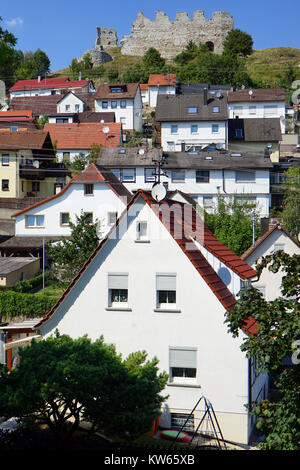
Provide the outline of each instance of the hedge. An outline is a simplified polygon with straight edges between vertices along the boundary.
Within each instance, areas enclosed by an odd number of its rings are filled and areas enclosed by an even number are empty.
[[[51,309],[54,304],[56,303],[57,299],[55,298],[43,295],[25,294],[13,291],[4,291],[0,293],[0,314],[3,320],[7,320],[11,318],[20,316],[29,317],[33,318],[40,317]]]
[[[9,286],[0,286],[0,292],[3,291],[8,291],[25,292],[29,292],[35,288],[43,285],[43,274],[41,274],[37,276],[30,279],[26,279],[22,281],[17,282],[15,285]],[[45,273],[45,281],[47,281],[50,277],[51,273],[47,270]]]

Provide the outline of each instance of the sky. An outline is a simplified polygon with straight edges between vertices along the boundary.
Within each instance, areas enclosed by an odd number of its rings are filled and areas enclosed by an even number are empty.
[[[130,34],[132,22],[136,19],[139,10],[143,12],[149,19],[154,20],[156,10],[164,11],[173,21],[177,11],[186,11],[191,19],[194,10],[205,10],[205,15],[208,19],[214,11],[227,11],[233,16],[236,27],[252,35],[255,50],[276,47],[291,47],[300,48],[299,24],[300,10],[300,0],[252,0],[245,2],[238,0],[190,0],[186,3],[178,0],[164,0],[156,1],[132,0],[128,1],[118,0],[107,2],[96,0],[92,2],[85,2],[81,0],[54,0],[45,3],[34,0],[15,0],[3,2],[0,6],[1,27],[13,33],[18,39],[17,48],[25,52],[30,50],[34,51],[39,48],[46,52],[51,62],[51,71],[56,71],[69,66],[73,58],[80,57],[87,49],[93,49],[97,34],[96,27],[110,27],[116,29],[119,41],[125,35]]]

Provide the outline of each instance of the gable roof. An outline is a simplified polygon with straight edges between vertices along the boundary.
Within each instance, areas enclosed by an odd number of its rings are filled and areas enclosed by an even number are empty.
[[[83,149],[89,149],[94,144],[101,145],[105,147],[117,147],[120,143],[122,124],[120,123],[111,123],[107,124],[103,123],[87,122],[82,123],[46,123],[44,129],[49,132],[53,142],[56,142],[56,149],[74,149],[78,150]],[[102,131],[108,128],[108,132],[106,133]]]
[[[229,141],[238,141],[257,142],[262,141],[266,142],[273,141],[281,141],[282,137],[281,129],[280,120],[279,118],[253,118],[249,119],[228,119],[228,135]],[[238,129],[242,130],[242,137],[237,137],[235,132]]]
[[[81,183],[94,183],[105,182],[116,195],[121,198],[127,198],[128,203],[131,199],[132,195],[127,189],[111,171],[99,165],[91,163],[88,167],[73,178],[67,185],[63,187],[61,191],[55,194],[44,199],[40,200],[33,204],[17,212],[12,214],[11,217],[16,217],[33,209],[42,205],[47,202],[60,197],[62,195],[63,195],[72,184]]]
[[[52,114],[57,112],[57,102],[65,95],[54,94],[56,95],[40,96],[18,97],[13,97],[10,102],[9,106],[11,110],[22,110],[25,108],[31,110],[34,115],[48,114]]]
[[[253,95],[249,94],[250,89],[246,89],[234,91],[228,93],[228,103],[249,102],[253,102],[276,101],[285,101],[285,91],[282,89],[269,89],[252,89]]]
[[[15,150],[32,149],[42,149],[47,141],[48,143],[49,137],[49,133],[44,130],[35,130],[27,129],[21,132],[7,131],[0,131],[0,149],[10,150],[11,149]]]
[[[26,80],[20,80],[15,83],[10,89],[10,91],[31,90],[58,88],[81,87],[79,88],[85,87],[89,85],[90,80],[71,80],[67,77],[49,78],[48,77],[40,80],[36,79]]]
[[[282,225],[278,224],[277,224],[272,227],[259,238],[256,240],[255,244],[250,247],[241,257],[244,261],[245,260],[268,238],[274,231],[279,230],[286,234],[300,249],[300,242],[289,233]]]
[[[131,99],[135,98],[137,92],[139,88],[139,84],[137,83],[128,83],[126,84],[100,84],[95,93],[94,94],[94,98],[97,99],[109,99],[107,98],[114,99]],[[120,93],[111,93],[111,91],[110,91],[112,87],[124,87],[124,91]]]
[[[214,94],[203,92],[197,94],[185,95],[181,94],[175,95],[159,94],[157,98],[157,104],[155,118],[156,122],[195,121],[228,121],[227,100],[225,96],[219,99]],[[195,108],[198,110],[194,113],[188,113],[189,108]],[[213,112],[215,107],[219,107],[219,112]]]
[[[164,75],[162,74],[150,74],[149,78],[148,79],[148,86],[174,86],[176,81],[176,74],[170,74],[172,73]]]
[[[170,225],[164,223],[164,219],[160,211],[161,205],[173,205],[175,201],[161,201],[159,205],[152,197],[150,193],[142,190],[138,190],[131,200],[126,209],[107,235],[101,242],[77,274],[61,297],[50,311],[44,315],[43,319],[36,324],[35,327],[39,326],[51,317],[64,299],[109,238],[115,228],[120,222],[129,209],[140,195],[148,205],[154,212],[167,229],[187,257],[227,311],[230,311],[236,303],[236,299],[226,286],[198,248],[192,238],[192,232],[197,215],[195,210],[192,207],[192,218],[189,219],[184,216],[184,234],[181,238],[176,238],[174,232],[174,217]],[[216,256],[228,266],[231,265],[236,272],[240,272],[240,276],[244,279],[250,278],[256,276],[256,272],[249,266],[235,255],[215,238],[209,230],[205,227],[206,236],[203,237],[206,239],[206,248],[213,250]],[[249,318],[243,329],[247,334],[254,334],[258,327],[253,319]],[[177,203],[185,206],[187,204]],[[182,220],[177,222],[183,224]]]

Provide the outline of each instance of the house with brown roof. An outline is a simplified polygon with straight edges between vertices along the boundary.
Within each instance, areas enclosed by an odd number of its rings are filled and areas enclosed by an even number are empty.
[[[108,123],[98,122],[74,122],[72,123],[46,123],[44,128],[50,135],[52,140],[55,145],[57,157],[61,161],[65,160],[72,161],[80,154],[88,155],[92,146],[98,146],[112,148],[117,147],[122,144],[122,124],[115,122]]]
[[[257,118],[275,118],[280,119],[281,129],[282,134],[285,134],[285,116],[286,112],[285,93],[284,89],[242,89],[240,90],[228,92],[228,110],[230,119],[234,119],[238,118],[242,119]]]
[[[57,184],[61,186],[65,184],[68,173],[63,164],[57,164],[53,161],[55,156],[54,149],[49,133],[42,130],[28,130],[30,129],[16,132],[12,131],[1,131],[0,134],[0,175],[1,179],[0,194],[0,198],[17,198],[29,196],[34,197],[45,197],[55,193]]]
[[[123,130],[133,132],[133,131],[140,132],[142,131],[142,107],[143,107],[140,87],[138,83],[129,83],[125,84],[100,84],[94,95],[94,104],[96,112],[114,112],[116,121],[117,123],[121,123]]]
[[[282,250],[291,256],[295,255],[300,255],[300,249],[299,232],[298,240],[289,233],[279,222],[274,225],[269,227],[269,229],[242,255],[242,259],[255,269],[256,263],[261,261],[262,257],[270,255],[277,251]],[[284,273],[280,271],[277,273],[270,272],[268,269],[264,269],[258,281],[253,284],[253,287],[259,289],[267,301],[271,301],[281,296],[281,284]]]
[[[203,223],[191,205],[165,199],[159,203],[144,191],[138,191],[134,196],[123,213],[76,276],[57,303],[35,326],[36,333],[46,338],[57,330],[74,338],[87,334],[93,341],[103,335],[105,342],[115,345],[117,352],[126,357],[131,353],[140,350],[146,350],[150,358],[157,357],[159,361],[159,370],[169,372],[169,379],[164,392],[169,397],[161,410],[160,427],[174,428],[187,417],[203,394],[213,405],[225,439],[247,444],[254,424],[244,404],[257,398],[262,389],[267,390],[268,379],[265,375],[253,376],[251,365],[240,347],[246,337],[257,333],[257,326],[251,317],[247,320],[238,338],[233,338],[228,332],[224,320],[225,312],[231,310],[236,302],[236,295],[242,284],[256,278],[256,272],[217,240]],[[202,414],[196,411],[191,416],[191,426],[195,430]]]
[[[148,81],[149,105],[151,107],[156,107],[157,101],[157,96],[160,94],[175,95],[176,91],[176,74],[169,73],[164,75],[162,74],[150,74]]]

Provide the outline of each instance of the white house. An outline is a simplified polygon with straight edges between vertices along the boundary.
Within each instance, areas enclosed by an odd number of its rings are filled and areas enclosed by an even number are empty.
[[[188,149],[196,151],[213,144],[220,149],[224,149],[228,148],[228,132],[227,99],[225,94],[218,97],[204,89],[202,93],[190,95],[173,95],[158,94],[155,121],[161,125],[161,145],[164,151],[183,151]]]
[[[270,172],[273,168],[273,164],[268,156],[265,156],[263,152],[251,153],[253,152],[234,153],[215,151],[185,152],[166,152],[158,148],[153,149],[141,148],[101,148],[98,163],[110,169],[131,192],[141,189],[151,190],[154,182],[158,180],[156,167],[154,161],[158,161],[159,155],[163,158],[163,162],[160,181],[165,184],[169,191],[179,190],[189,195],[202,207],[209,211],[213,210],[219,194],[223,195],[225,198],[235,196],[241,200],[247,198],[256,205],[260,213],[260,217],[267,217],[271,206],[270,185]]]
[[[79,216],[81,212],[90,214],[91,222],[99,221],[100,225],[100,232],[103,237],[115,222],[117,217],[124,209],[131,198],[131,194],[117,179],[111,172],[104,168],[91,163],[85,170],[73,178],[61,191],[56,194],[11,215],[15,220],[15,235],[18,237],[52,237],[68,236],[72,233],[68,222],[76,223],[76,215]]]
[[[176,91],[176,74],[165,74],[167,75],[159,74],[150,74],[148,81],[148,102],[150,107],[156,107],[157,103],[157,98],[159,94],[175,95]]]
[[[268,377],[252,375],[252,367],[240,348],[246,334],[255,334],[257,326],[250,317],[239,337],[234,339],[228,332],[224,320],[224,314],[235,306],[235,296],[244,281],[250,281],[256,277],[256,272],[219,242],[203,224],[190,205],[166,200],[158,204],[149,193],[138,191],[116,224],[95,251],[52,310],[34,328],[45,338],[57,331],[75,338],[87,334],[93,341],[102,334],[107,343],[114,344],[118,353],[122,353],[123,357],[137,350],[147,350],[150,359],[155,356],[159,359],[159,368],[168,372],[171,376],[164,392],[170,396],[162,411],[160,425],[164,427],[174,426],[191,411],[200,397],[204,394],[213,405],[225,439],[247,443],[253,426],[250,416],[244,405],[257,398],[262,399],[267,395]],[[203,410],[193,416],[195,428]],[[174,219],[170,215],[173,211]]]
[[[244,89],[228,93],[228,111],[230,119],[241,118],[245,119],[252,118],[279,118],[280,120],[282,134],[285,134],[285,117],[286,113],[285,94],[283,89]]]
[[[98,87],[94,97],[95,101],[95,112],[114,112],[116,121],[117,122],[121,123],[124,130],[142,132],[142,107],[143,107],[140,88],[138,83],[129,83],[127,84],[118,84],[114,85],[106,84],[102,84]]]
[[[71,80],[67,77],[49,78],[48,77],[44,78],[38,77],[37,79],[25,80],[18,80],[10,89],[10,99],[17,97],[46,96],[57,94],[64,94],[68,91],[91,93],[95,92],[95,88],[92,80],[87,79],[85,80]]]
[[[72,92],[69,92],[63,96],[57,103],[57,113],[82,113],[85,109],[85,102],[80,98]]]
[[[279,250],[282,250],[291,256],[295,254],[300,255],[300,242],[284,229],[280,224],[277,224],[272,227],[256,241],[254,245],[245,252],[242,257],[247,263],[255,269],[256,263],[260,261],[263,256],[269,255]],[[282,270],[277,273],[271,272],[267,269],[264,269],[258,281],[253,284],[253,286],[260,290],[267,301],[272,301],[281,295],[281,291],[280,288],[283,274]]]

